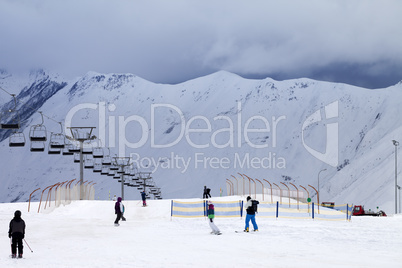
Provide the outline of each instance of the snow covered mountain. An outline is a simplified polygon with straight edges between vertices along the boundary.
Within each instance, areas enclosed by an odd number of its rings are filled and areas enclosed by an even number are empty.
[[[212,189],[212,195],[218,196],[221,188],[226,195],[226,181],[233,175],[241,179],[237,172],[244,173],[253,178],[265,179],[271,182],[291,182],[297,185],[317,187],[319,171],[327,169],[320,174],[320,201],[361,204],[372,209],[379,207],[389,213],[394,213],[394,200],[395,168],[393,139],[402,141],[402,122],[401,116],[402,82],[388,88],[371,90],[343,84],[301,79],[278,81],[268,78],[260,80],[245,79],[234,74],[223,71],[175,85],[156,84],[131,74],[102,74],[91,72],[72,81],[65,81],[58,76],[41,72],[20,78],[2,71],[0,82],[0,87],[16,95],[27,145],[22,148],[9,148],[7,138],[11,131],[0,130],[2,183],[0,202],[26,201],[33,190],[39,187],[43,189],[50,184],[79,177],[79,168],[71,156],[52,155],[30,152],[28,139],[30,126],[41,123],[40,110],[45,114],[44,123],[48,132],[60,133],[60,125],[56,122],[63,122],[64,126],[87,126],[96,127],[95,134],[101,141],[97,140],[95,145],[108,147],[112,155],[132,157],[132,161],[139,169],[152,171],[154,180],[161,189],[163,198],[178,198],[201,197],[204,184]],[[110,194],[120,194],[120,185],[116,180],[85,170],[84,178],[96,182],[96,199],[107,199]],[[9,95],[2,91],[0,102],[2,111],[11,108],[13,101]],[[138,198],[139,192],[129,187],[125,192],[126,199]],[[69,135],[69,128],[64,132]]]

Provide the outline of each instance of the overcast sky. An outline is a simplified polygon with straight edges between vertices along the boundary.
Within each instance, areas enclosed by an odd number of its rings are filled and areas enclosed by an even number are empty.
[[[0,0],[0,67],[11,70],[35,67],[41,67],[58,72],[67,77],[84,76],[89,70],[104,73],[132,73],[151,81],[161,83],[178,83],[220,70],[226,70],[248,78],[260,78],[271,77],[278,80],[303,77],[329,81],[342,82],[372,88],[391,86],[402,79],[402,1],[372,0],[296,0],[292,1],[282,0],[241,1],[227,0],[67,0]]]

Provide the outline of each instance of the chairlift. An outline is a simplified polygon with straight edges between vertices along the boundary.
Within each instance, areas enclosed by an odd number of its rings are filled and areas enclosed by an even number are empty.
[[[83,142],[83,146],[82,153],[87,155],[92,154],[93,154],[93,147],[91,142],[90,140],[88,141]]]
[[[103,158],[104,156],[104,151],[102,146],[100,145],[101,141],[100,139],[99,141],[99,147],[94,147],[93,149],[93,153],[92,153],[94,158]]]
[[[108,165],[108,166],[112,164],[112,159],[110,155],[110,150],[111,149],[107,148],[108,149],[108,153],[103,156],[102,163],[104,165]]]
[[[94,160],[92,156],[86,155],[85,154],[84,164],[84,168],[89,169],[93,169],[94,167]]]
[[[42,121],[41,124],[31,126],[30,131],[30,141],[46,141],[47,139],[47,134],[46,127],[43,125],[44,121],[42,112],[38,112],[41,114]]]
[[[66,144],[64,148],[62,150],[62,155],[72,155],[75,153],[71,151],[70,152],[70,148],[74,147],[73,146],[73,144],[69,143],[67,144]]]
[[[110,168],[110,170],[116,171],[119,170],[119,167],[115,165],[111,165]]]
[[[108,175],[109,171],[109,168],[106,166],[102,166],[101,171],[101,175]]]
[[[59,133],[53,133],[52,131],[50,138],[50,145],[52,148],[56,148],[63,149],[65,146],[66,142],[66,138],[64,134],[63,133],[63,129],[62,124],[63,123],[59,122],[61,128],[61,132]]]
[[[115,175],[115,171],[114,170],[110,170],[109,168],[109,171],[107,175],[108,176],[114,176]]]
[[[8,122],[3,122],[7,120],[5,115],[2,115],[0,118],[1,123],[0,126],[1,129],[19,129],[20,127],[20,121],[19,114],[17,108],[17,101],[15,95],[16,94],[11,94],[14,100],[14,108],[8,109],[9,116]]]
[[[80,154],[78,153],[74,153],[74,163],[80,163]]]
[[[113,176],[113,179],[119,179],[122,177],[120,175],[116,174]]]
[[[100,173],[102,170],[102,164],[100,163],[95,162],[94,164],[93,171],[95,173]]]
[[[31,141],[30,151],[33,152],[44,152],[45,148],[45,142],[41,141]]]
[[[25,135],[21,132],[14,132],[9,138],[9,147],[24,147],[25,145]]]
[[[61,153],[61,149],[59,148],[52,148],[50,143],[49,142],[48,150],[48,154],[59,154]]]
[[[123,167],[120,166],[117,171],[118,174],[124,174],[125,172],[123,168]]]

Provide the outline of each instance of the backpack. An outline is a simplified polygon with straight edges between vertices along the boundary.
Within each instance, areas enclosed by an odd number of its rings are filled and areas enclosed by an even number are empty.
[[[257,212],[258,208],[259,201],[256,200],[252,200],[252,210],[253,208],[254,212]]]

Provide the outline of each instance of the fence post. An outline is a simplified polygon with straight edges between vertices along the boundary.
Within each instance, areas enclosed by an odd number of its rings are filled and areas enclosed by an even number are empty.
[[[33,193],[40,189],[41,188],[38,188],[32,192],[29,197],[29,202],[28,209],[28,213],[30,210],[30,205],[31,197]]]
[[[276,218],[278,218],[279,210],[279,201],[277,201],[276,204]]]
[[[314,221],[314,202],[312,202],[312,218]]]
[[[241,200],[240,207],[240,213],[242,219],[243,213],[243,202],[245,201]]]

